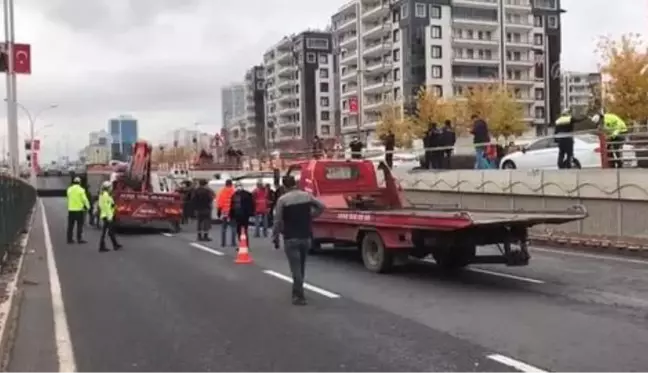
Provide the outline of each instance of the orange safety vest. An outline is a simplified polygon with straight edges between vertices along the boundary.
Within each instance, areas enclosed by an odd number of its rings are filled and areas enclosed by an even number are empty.
[[[229,215],[231,207],[231,203],[232,197],[235,191],[235,187],[224,187],[218,194],[216,203],[217,207],[223,215]]]

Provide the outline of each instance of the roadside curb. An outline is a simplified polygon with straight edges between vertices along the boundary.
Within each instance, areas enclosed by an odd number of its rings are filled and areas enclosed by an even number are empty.
[[[7,298],[4,302],[0,304],[0,371],[6,371],[16,331],[18,317],[22,300],[23,288],[21,284],[24,268],[24,260],[27,253],[27,247],[30,242],[30,236],[36,214],[38,207],[38,198],[30,213],[29,221],[26,229],[26,233],[22,234],[21,238],[17,244],[20,248],[20,256],[18,260],[18,264],[12,280],[7,285]]]
[[[532,243],[538,245],[544,245],[560,249],[613,255],[643,258],[648,258],[648,242],[631,242],[613,238],[601,238],[551,233],[553,234],[530,234],[529,238]]]

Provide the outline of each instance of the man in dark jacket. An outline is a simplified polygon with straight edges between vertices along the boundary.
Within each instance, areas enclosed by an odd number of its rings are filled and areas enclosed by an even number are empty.
[[[393,154],[395,146],[395,136],[391,130],[389,130],[387,134],[385,136],[383,140],[383,144],[385,148],[385,162],[388,166],[390,168],[394,167],[393,166]]]
[[[426,149],[425,153],[426,157],[426,168],[431,169],[440,169],[442,165],[443,150],[435,149],[443,145],[442,144],[441,132],[438,128],[438,124],[433,122],[429,124],[428,130],[425,136],[424,141],[424,145]]]
[[[349,148],[351,152],[351,159],[362,159],[362,150],[364,146],[364,144],[359,140],[358,136],[354,136],[349,144]]]
[[[473,143],[475,147],[475,169],[486,169],[490,168],[489,164],[490,164],[486,156],[486,145],[491,141],[487,123],[477,115],[475,114],[470,117],[473,122],[472,128],[470,132],[473,136]]]
[[[193,188],[192,182],[190,180],[186,180],[182,182],[182,186],[180,187],[179,191],[182,196],[183,202],[183,211],[181,224],[187,224],[192,216],[194,211],[193,210],[192,198]]]
[[[244,189],[241,182],[237,182],[235,185],[236,190],[232,196],[230,211],[230,218],[236,225],[237,235],[240,239],[242,233],[244,233],[248,236],[249,219],[255,214],[255,207],[253,195]]]
[[[284,176],[283,183],[287,191],[277,202],[272,234],[275,248],[279,249],[279,234],[283,235],[285,252],[288,260],[293,279],[292,300],[294,305],[305,305],[306,301],[303,287],[305,275],[305,266],[306,256],[312,245],[312,219],[322,214],[325,208],[323,204],[314,198],[310,193],[297,189],[295,178],[291,176]]]
[[[453,148],[456,142],[456,134],[449,119],[444,122],[444,126],[441,133],[442,143],[445,149],[444,151],[442,168],[446,169],[450,169],[451,165],[450,163],[453,152]]]
[[[317,135],[313,137],[312,146],[313,158],[315,159],[319,159],[322,157],[324,150],[324,146],[322,141]]]
[[[574,142],[573,135],[575,124],[574,118],[571,114],[571,110],[565,110],[555,122],[555,141],[558,145],[558,150],[559,148],[557,163],[559,169],[567,169],[572,168],[574,153]]]
[[[214,192],[209,188],[206,180],[202,179],[199,182],[199,187],[194,190],[191,196],[191,204],[193,207],[196,214],[197,222],[197,241],[211,241],[209,234],[211,227],[211,216],[213,208]]]

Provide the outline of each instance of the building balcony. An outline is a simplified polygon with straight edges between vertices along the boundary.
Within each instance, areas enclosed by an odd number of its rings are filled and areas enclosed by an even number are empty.
[[[475,83],[484,84],[497,83],[500,79],[495,76],[489,76],[467,75],[456,75],[452,78],[455,83],[475,84]]]
[[[494,38],[492,39],[467,38],[459,36],[455,36],[453,39],[453,43],[458,46],[473,47],[480,47],[487,46],[494,47],[499,45],[500,41]]]
[[[337,33],[338,32],[350,30],[357,28],[357,20],[358,22],[357,16],[354,12],[347,17],[344,18],[338,25],[336,29]]]
[[[353,68],[348,68],[345,72],[340,75],[340,81],[342,82],[357,81],[358,73],[357,66]]]
[[[357,96],[358,92],[358,86],[356,85],[354,86],[349,87],[345,90],[340,93],[341,98],[346,98],[352,96]]]
[[[506,61],[506,65],[509,66],[530,67],[536,66],[535,65],[535,61],[531,59],[518,59],[520,60],[512,59],[507,59]]]
[[[382,79],[378,80],[371,80],[367,82],[363,90],[366,94],[376,93],[380,93],[392,89],[394,82],[390,79]]]
[[[358,37],[357,32],[353,31],[353,32],[348,33],[340,38],[338,43],[340,48],[349,49],[354,49],[357,47]]]
[[[381,56],[385,54],[385,52],[391,52],[392,48],[392,42],[386,41],[384,42],[380,42],[368,43],[364,46],[363,55],[366,58],[374,56]]]
[[[286,65],[280,66],[278,70],[277,71],[277,76],[282,77],[291,77],[298,69],[297,65],[291,64],[290,65]]]
[[[373,60],[367,62],[364,70],[365,76],[372,76],[378,74],[383,74],[390,71],[393,67],[393,61],[391,57],[380,58]]]
[[[453,24],[457,26],[463,26],[470,27],[474,29],[495,30],[499,28],[499,24],[498,20],[495,20],[483,18],[463,18],[460,16],[456,16],[456,18],[453,18]]]
[[[377,23],[367,24],[363,25],[363,29],[362,36],[363,39],[378,38],[382,38],[385,36],[390,34],[392,29],[391,23],[375,22]]]
[[[527,31],[531,30],[535,27],[533,23],[533,22],[527,20],[519,21],[515,21],[507,20],[505,23],[506,28],[509,29]]]
[[[300,112],[300,107],[295,105],[296,106],[292,106],[280,107],[278,111],[277,112],[279,116],[283,116],[295,114]]]
[[[535,85],[536,81],[533,78],[529,77],[507,77],[506,82],[508,84],[512,85],[531,86]]]
[[[468,65],[475,65],[494,66],[498,65],[501,61],[500,59],[494,56],[483,56],[462,54],[458,54],[453,57],[453,62]]]
[[[464,6],[473,8],[490,9],[497,9],[499,5],[497,0],[453,0],[453,5]]]
[[[356,63],[357,65],[358,56],[358,52],[357,48],[352,50],[348,50],[345,54],[340,57],[340,64],[342,65],[346,65]]]
[[[386,2],[384,5],[382,1],[378,1],[370,5],[363,5],[362,16],[362,21],[367,21],[377,19],[381,19],[388,15],[389,15],[390,11],[389,6]]]
[[[298,84],[298,81],[294,79],[280,79],[276,87],[279,89],[291,87]]]

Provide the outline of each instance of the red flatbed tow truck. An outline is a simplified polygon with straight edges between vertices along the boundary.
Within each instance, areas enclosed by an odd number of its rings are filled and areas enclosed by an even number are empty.
[[[531,258],[528,248],[528,228],[540,224],[561,224],[586,218],[588,213],[583,205],[575,205],[563,210],[546,210],[538,211],[487,209],[468,209],[453,205],[417,205],[408,201],[388,167],[383,162],[376,168],[384,173],[384,187],[380,186],[375,165],[370,161],[344,160],[313,160],[290,166],[287,175],[299,173],[299,187],[311,193],[327,206],[325,212],[313,222],[313,253],[320,251],[322,244],[333,244],[341,246],[356,246],[360,250],[365,267],[374,272],[387,272],[397,263],[412,257],[421,259],[431,254],[439,266],[448,269],[458,269],[474,263],[503,264],[510,266],[527,266]],[[499,255],[477,255],[477,246],[498,245]]]

